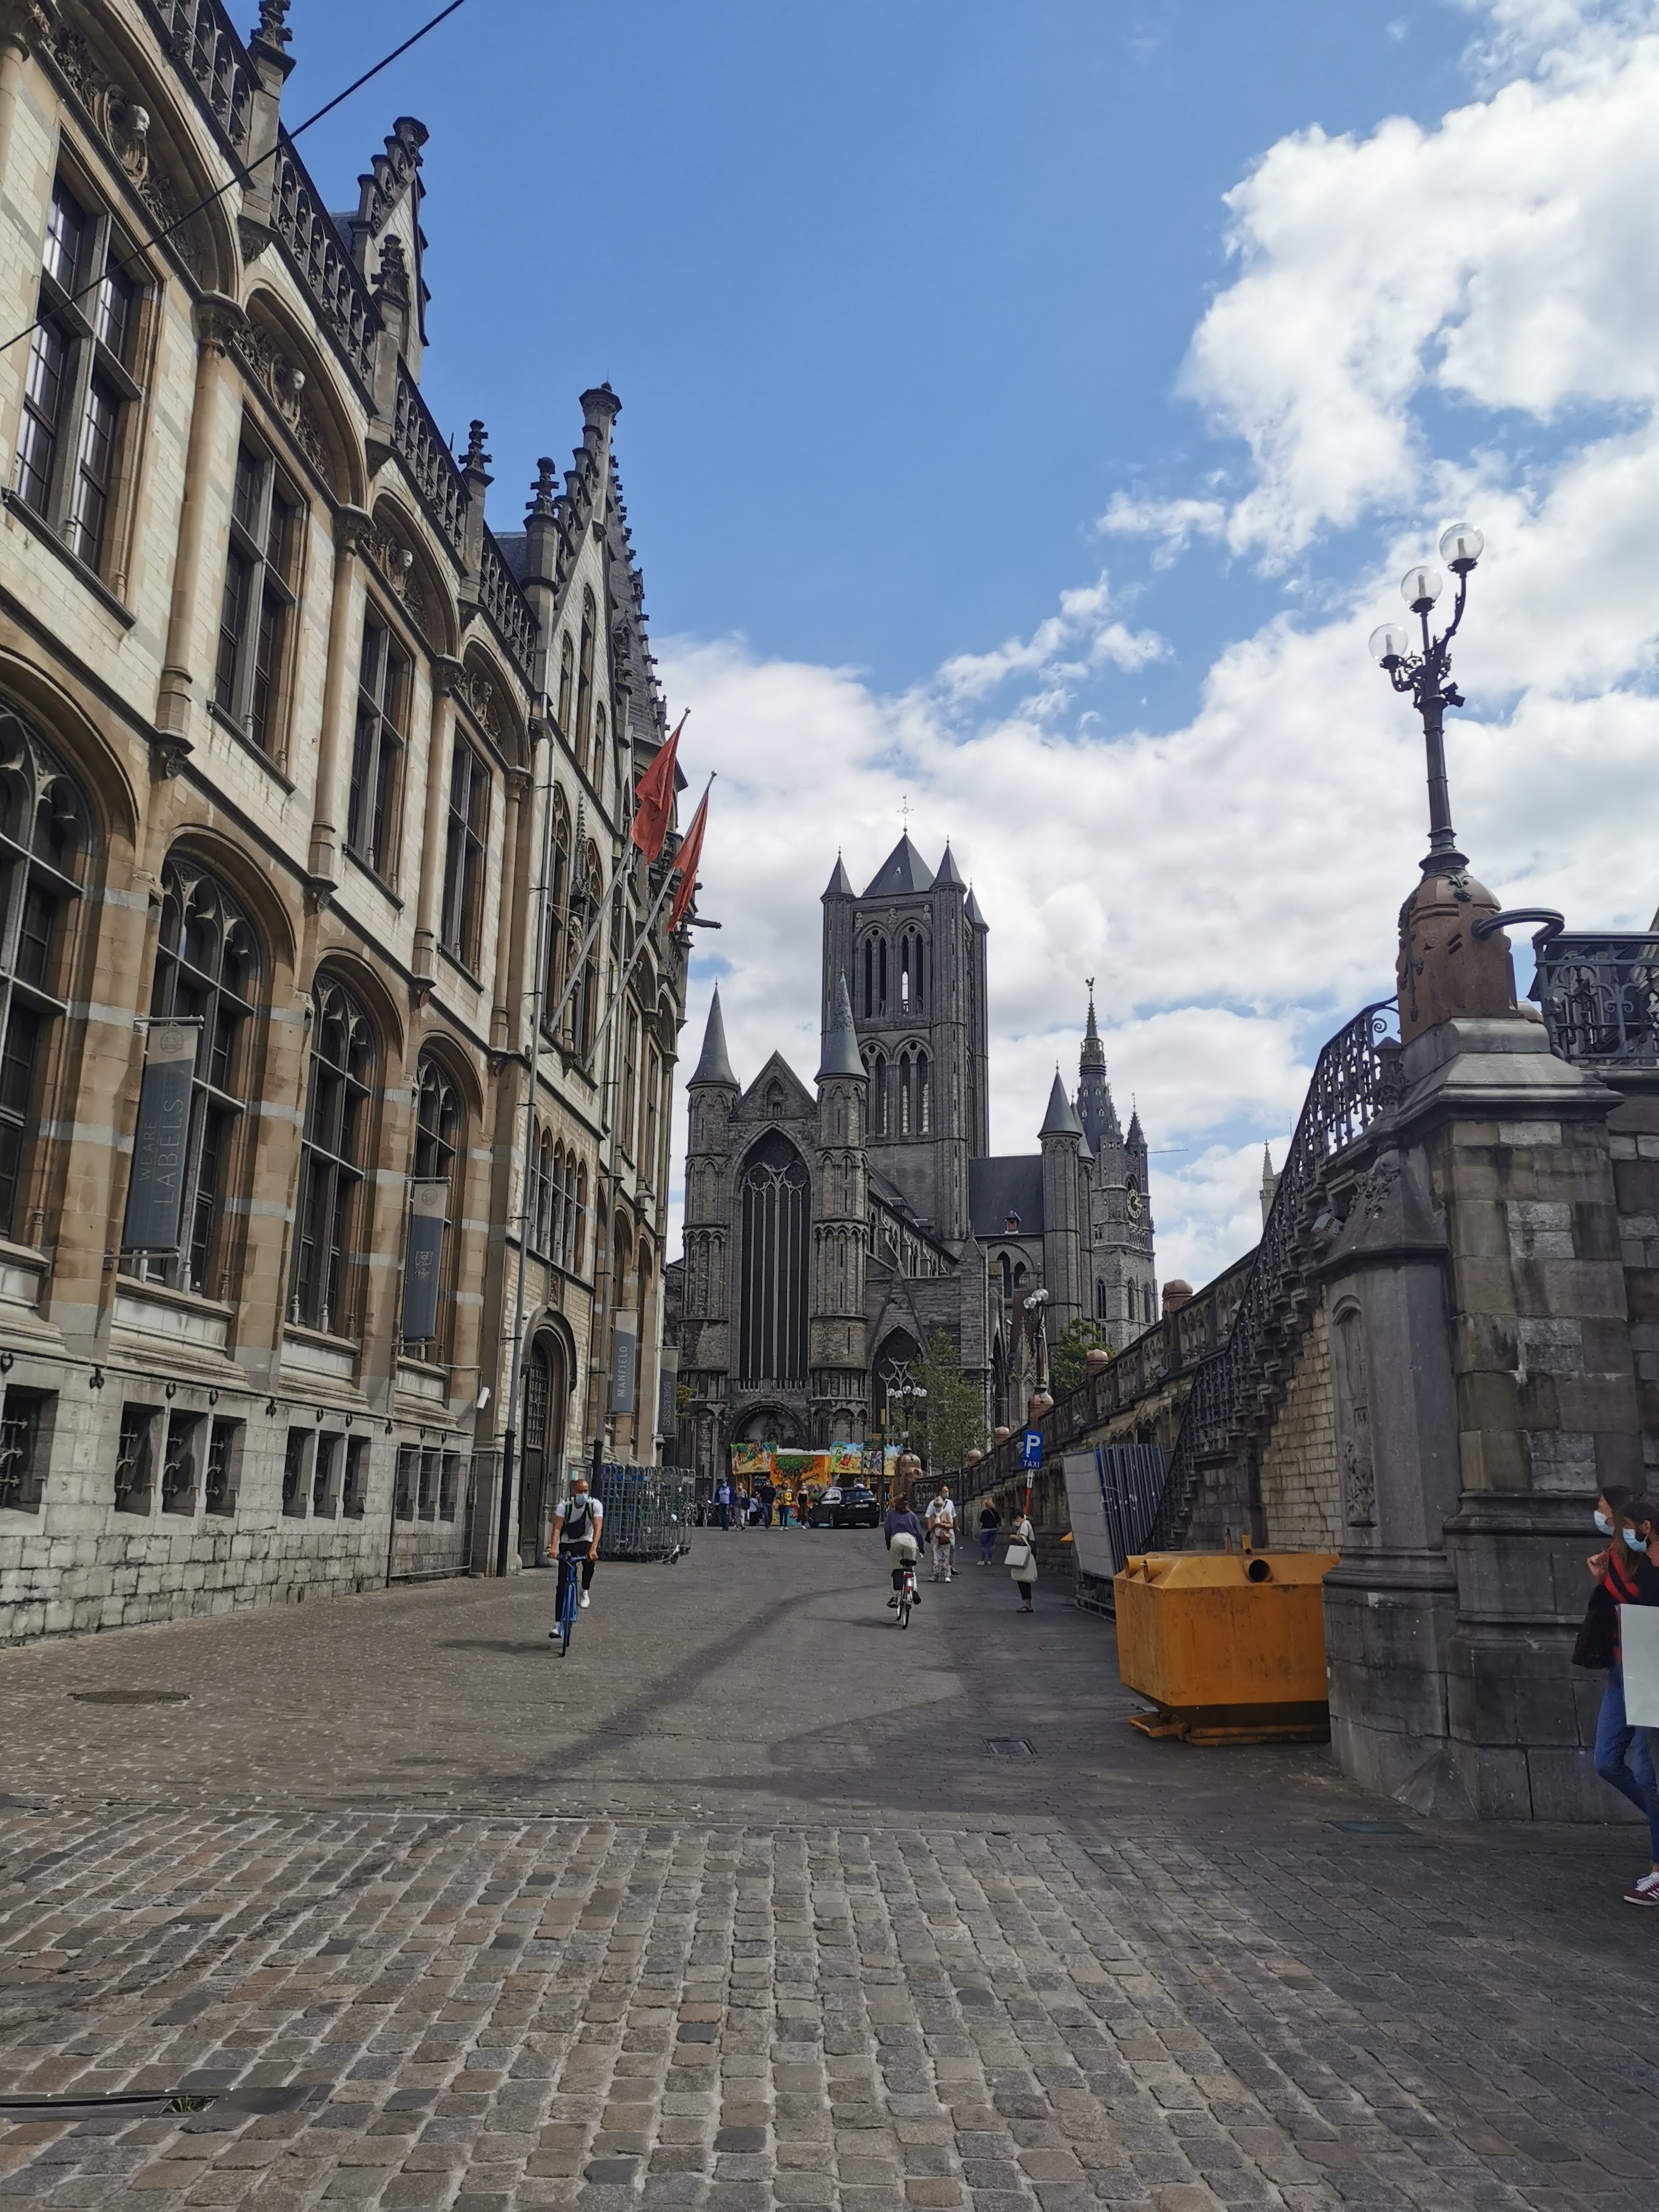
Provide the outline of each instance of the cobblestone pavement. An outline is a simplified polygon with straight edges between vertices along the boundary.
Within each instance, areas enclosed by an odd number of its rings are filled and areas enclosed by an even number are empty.
[[[567,1662],[546,1645],[547,1578],[430,1588],[0,1654],[0,2094],[176,2091],[214,2100],[190,2113],[0,2125],[0,2197],[45,2207],[522,2206],[764,2208],[1073,2212],[1085,2206],[1655,2207],[1655,1921],[1619,1901],[1638,1863],[1626,1832],[1435,1827],[1346,1791],[1316,1752],[1195,1753],[1128,1731],[1107,1626],[1059,1607],[1018,1619],[1001,1575],[962,1576],[900,1637],[882,1614],[872,1542],[793,1534],[706,1540],[675,1570],[605,1567]],[[185,1703],[107,1705],[88,1698],[161,1689]]]

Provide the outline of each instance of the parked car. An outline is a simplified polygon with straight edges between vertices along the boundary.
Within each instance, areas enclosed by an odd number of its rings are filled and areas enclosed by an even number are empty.
[[[817,1498],[811,1507],[809,1525],[818,1528],[878,1527],[883,1516],[876,1493],[862,1483],[829,1486]]]

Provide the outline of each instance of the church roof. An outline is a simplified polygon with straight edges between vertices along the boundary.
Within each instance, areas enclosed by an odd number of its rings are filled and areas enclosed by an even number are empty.
[[[1018,1216],[1021,1237],[1041,1237],[1044,1229],[1041,1155],[983,1158],[969,1162],[970,1225],[975,1237],[985,1242],[1006,1236],[1008,1216]]]
[[[854,886],[847,872],[842,855],[838,850],[836,867],[823,898],[856,896]]]
[[[865,898],[926,892],[932,888],[935,878],[906,832],[866,890]]]
[[[837,984],[830,1028],[823,1036],[822,1057],[817,1080],[840,1076],[866,1077],[866,1071],[859,1054],[850,995],[845,973],[842,973]]]
[[[977,927],[988,928],[976,899],[974,890],[969,888],[964,908],[965,916],[970,924]]]
[[[1139,1118],[1138,1107],[1132,1109],[1132,1118],[1126,1141],[1130,1148],[1145,1150],[1145,1135]]]
[[[690,1079],[690,1085],[726,1085],[736,1089],[738,1085],[728,1056],[718,984],[713,994],[699,1063]]]
[[[1039,1134],[1044,1136],[1054,1134],[1083,1134],[1082,1127],[1070,1103],[1057,1067],[1047,1109]]]
[[[965,884],[954,860],[948,841],[934,880],[936,886],[965,888]]]

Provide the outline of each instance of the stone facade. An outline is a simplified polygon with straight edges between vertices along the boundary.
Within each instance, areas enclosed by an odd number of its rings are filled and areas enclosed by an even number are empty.
[[[214,0],[7,8],[0,31],[0,294],[9,328],[36,331],[0,359],[0,1638],[100,1627],[494,1562],[503,1517],[511,1560],[534,1555],[547,1486],[599,1427],[616,1455],[653,1458],[671,1090],[689,939],[647,921],[658,889],[625,841],[632,786],[665,736],[611,441],[618,402],[606,386],[583,395],[581,441],[562,481],[542,461],[520,530],[491,532],[483,424],[458,460],[420,397],[428,297],[422,274],[422,125],[401,117],[368,162],[350,213],[331,217],[280,123],[289,33],[276,3],[246,44]],[[182,1023],[191,1082],[177,1133],[138,1119],[147,1058]],[[522,1220],[527,1368],[514,1496],[498,1500]],[[617,1311],[633,1314],[644,1349],[636,1416],[598,1403]],[[435,1207],[436,1316],[405,1301],[414,1184]],[[132,1226],[158,1194],[173,1208],[173,1240]],[[554,1014],[538,1037],[530,1016],[539,970]],[[647,938],[620,1002],[623,962]]]
[[[986,1000],[988,927],[948,849],[931,870],[906,834],[860,896],[839,859],[823,901],[822,1018],[825,1051],[812,1091],[775,1052],[745,1088],[731,1067],[717,993],[690,1096],[680,1342],[681,1455],[712,1476],[737,1441],[767,1438],[798,1449],[894,1431],[902,1419],[893,1402],[934,1332],[943,1331],[985,1392],[988,1425],[1019,1421],[1062,1328],[1086,1315],[1115,1346],[1152,1319],[1156,1295],[1146,1142],[1137,1116],[1120,1129],[1091,995],[1075,1105],[1057,1074],[1035,1155],[991,1156]]]
[[[1341,1512],[1339,1497],[1329,1319],[1322,1304],[1316,1315],[1261,1455],[1260,1486],[1263,1530],[1275,1548],[1340,1550]]]

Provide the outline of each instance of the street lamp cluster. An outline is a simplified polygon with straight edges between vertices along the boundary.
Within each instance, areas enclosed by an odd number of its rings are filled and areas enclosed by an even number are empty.
[[[1422,720],[1426,747],[1430,811],[1430,850],[1422,863],[1424,872],[1466,866],[1451,823],[1443,744],[1443,716],[1446,707],[1461,708],[1465,701],[1450,679],[1449,643],[1460,626],[1465,608],[1468,579],[1485,547],[1481,532],[1463,522],[1449,526],[1439,539],[1439,553],[1457,581],[1451,621],[1437,635],[1431,632],[1430,615],[1444,591],[1444,578],[1427,563],[1413,564],[1401,579],[1401,596],[1419,625],[1420,644],[1407,626],[1393,621],[1381,625],[1372,633],[1369,646],[1398,692],[1410,696]]]

